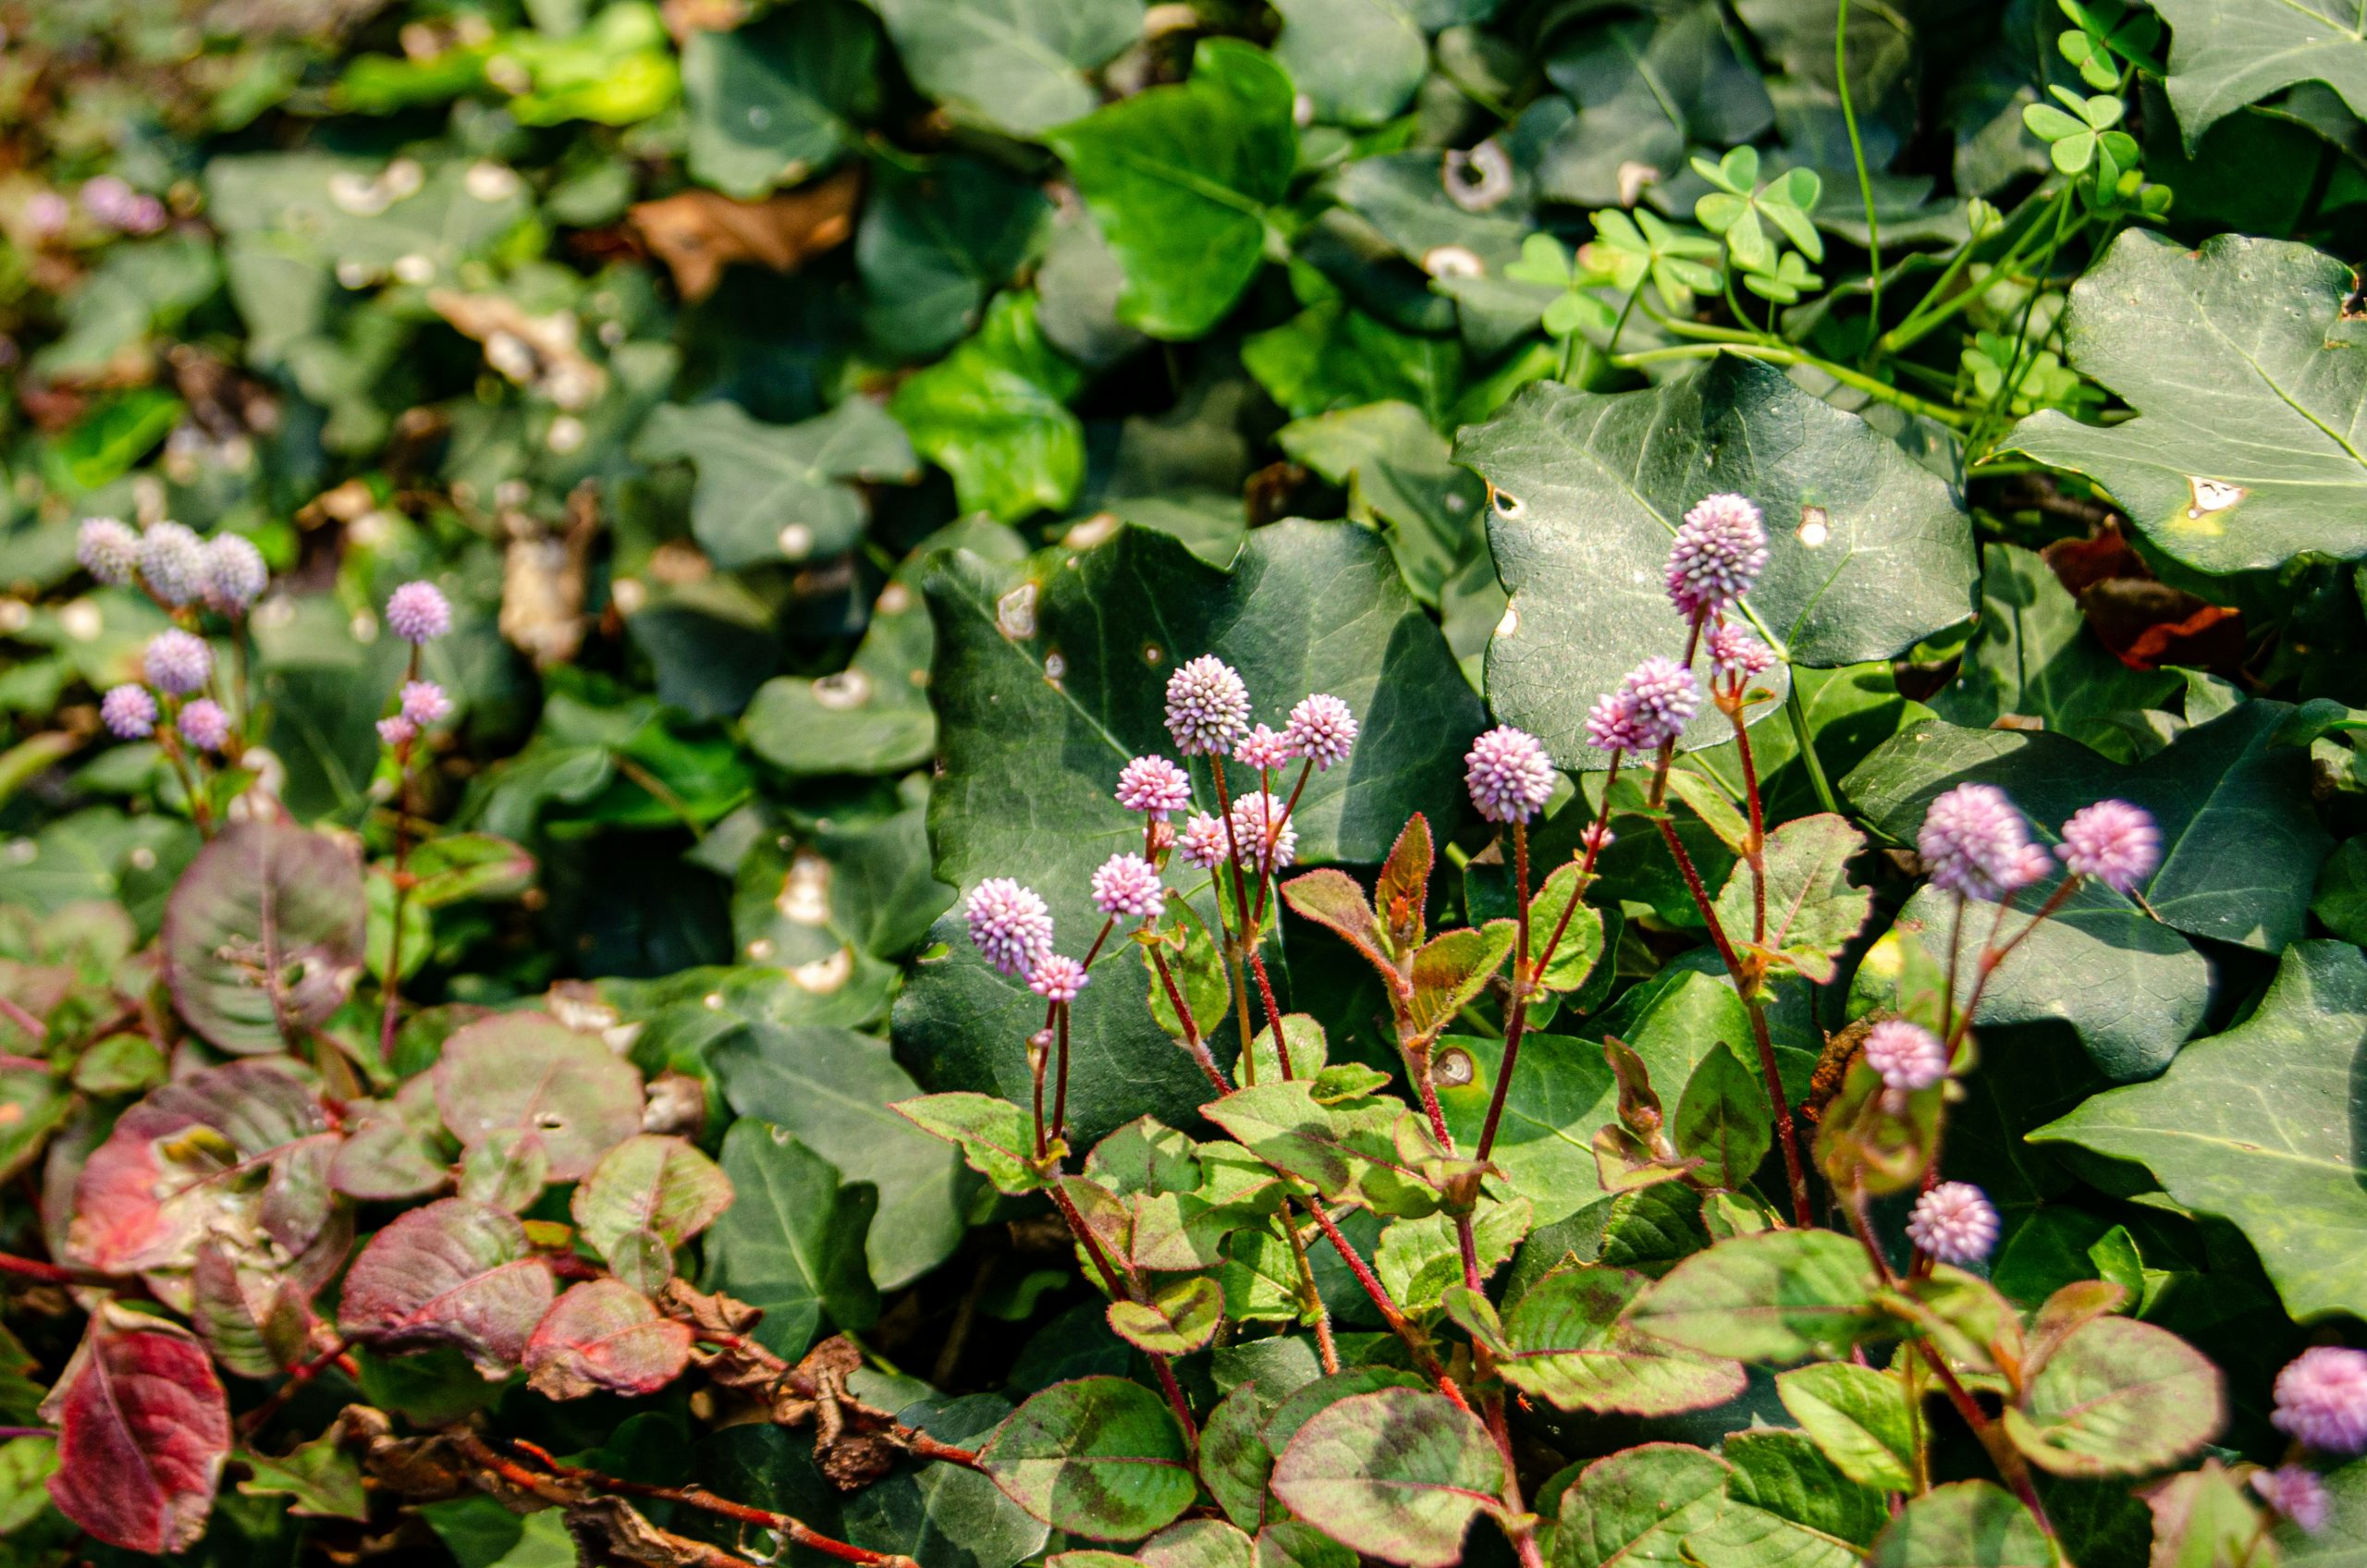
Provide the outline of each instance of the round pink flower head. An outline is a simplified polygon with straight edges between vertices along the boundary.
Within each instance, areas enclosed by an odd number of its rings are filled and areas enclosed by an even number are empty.
[[[1603,751],[1624,753],[1646,749],[1633,698],[1622,692],[1601,694],[1591,708],[1586,722],[1586,732],[1589,745]]]
[[[1117,800],[1126,810],[1146,813],[1155,821],[1165,821],[1171,813],[1187,808],[1191,799],[1190,779],[1181,767],[1164,756],[1149,755],[1133,758],[1121,772],[1116,791]]]
[[[126,524],[114,517],[92,517],[81,522],[77,544],[77,560],[99,583],[117,587],[129,582],[137,570],[141,546],[141,537]]]
[[[1999,1216],[1978,1186],[1963,1182],[1943,1182],[1919,1196],[1906,1225],[1909,1236],[1919,1248],[1938,1261],[1965,1268],[1986,1259],[1999,1239]]]
[[[205,546],[205,599],[215,607],[230,615],[244,611],[261,595],[268,581],[268,570],[260,552],[251,540],[236,533],[217,533]]]
[[[1287,803],[1276,795],[1257,790],[1233,799],[1228,834],[1233,842],[1245,846],[1245,864],[1269,873],[1287,867],[1294,862],[1297,830],[1287,815]]]
[[[2273,1425],[2307,1446],[2326,1454],[2348,1457],[2367,1452],[2367,1351],[2334,1346],[2312,1346],[2286,1366],[2275,1378]]]
[[[1240,675],[1216,656],[1204,655],[1183,665],[1171,675],[1166,691],[1166,725],[1184,755],[1222,755],[1246,729],[1251,702]]]
[[[1475,806],[1484,818],[1501,823],[1525,823],[1541,810],[1551,795],[1556,777],[1542,744],[1533,736],[1511,726],[1500,726],[1478,737],[1466,756],[1466,785]]]
[[[227,742],[230,728],[227,714],[215,701],[201,698],[188,704],[180,711],[176,723],[180,736],[199,751],[219,752]]]
[[[1641,662],[1624,680],[1618,695],[1625,700],[1639,746],[1630,749],[1655,750],[1676,740],[1699,707],[1700,692],[1692,670],[1665,656],[1655,655]]]
[[[1700,619],[1726,609],[1751,588],[1770,559],[1760,510],[1747,498],[1731,493],[1709,496],[1686,513],[1675,535],[1666,570],[1666,589],[1678,612],[1689,619]]]
[[[443,720],[451,711],[450,701],[439,684],[426,680],[415,680],[405,683],[400,692],[400,712],[402,717],[415,727],[424,729]]]
[[[1258,723],[1234,747],[1234,758],[1245,766],[1265,770],[1282,767],[1294,759],[1294,753],[1284,735]]]
[[[1214,870],[1229,858],[1231,851],[1225,824],[1211,815],[1195,812],[1189,818],[1178,839],[1178,851],[1189,864],[1205,870]]]
[[[2160,864],[2161,843],[2159,829],[2150,813],[2125,802],[2108,799],[2092,803],[2074,815],[2064,826],[2063,840],[2055,851],[2073,874],[2092,877],[2126,895],[2146,879]]]
[[[1905,1019],[1892,1019],[1874,1024],[1863,1040],[1865,1062],[1878,1073],[1887,1088],[1912,1092],[1927,1088],[1945,1078],[1948,1067],[1948,1057],[1943,1042],[1932,1032]]]
[[[1158,869],[1140,855],[1123,852],[1110,856],[1091,876],[1091,894],[1096,906],[1106,915],[1115,918],[1158,918],[1164,911],[1164,890]]]
[[[1932,802],[1918,837],[1918,848],[1933,887],[1992,901],[2040,879],[2049,867],[2047,856],[2029,840],[2024,822],[2002,790],[1991,785],[1969,783],[1946,790]]]
[[[1040,960],[1049,956],[1054,926],[1047,904],[1035,891],[1006,876],[982,881],[967,897],[963,910],[972,941],[992,967],[1007,975],[1024,975]]]
[[[160,632],[151,640],[143,653],[143,667],[148,681],[167,695],[186,695],[203,687],[211,672],[211,652],[203,640],[177,627]]]
[[[2271,1510],[2287,1519],[2305,1533],[2315,1535],[2324,1529],[2331,1515],[2331,1497],[2319,1475],[2299,1464],[2289,1464],[2272,1470],[2259,1470],[2250,1478],[2250,1486]]]
[[[169,213],[161,200],[152,194],[136,195],[126,209],[120,226],[126,232],[135,235],[153,234],[164,227],[169,220]]]
[[[1049,1001],[1063,1003],[1073,1002],[1090,979],[1084,965],[1074,959],[1056,954],[1048,954],[1038,959],[1028,973],[1028,987],[1036,995]]]
[[[1345,702],[1327,693],[1316,693],[1302,700],[1292,709],[1283,733],[1294,755],[1312,762],[1319,772],[1347,759],[1359,731],[1358,724]]]
[[[167,606],[183,606],[200,597],[206,584],[206,560],[203,544],[192,531],[177,521],[161,521],[149,527],[139,542],[139,568],[152,592]]]
[[[132,683],[113,687],[103,696],[100,707],[101,717],[107,729],[117,738],[129,740],[144,738],[153,733],[157,717],[157,705],[153,697],[145,688]]]
[[[1714,670],[1730,677],[1753,678],[1772,668],[1777,659],[1772,648],[1736,623],[1725,622],[1711,630],[1705,640],[1705,652]]]
[[[398,587],[389,597],[385,617],[386,625],[400,638],[418,646],[443,635],[449,630],[451,616],[449,605],[442,593],[428,582],[415,581]]]
[[[71,203],[62,195],[53,190],[41,190],[27,199],[23,210],[24,220],[38,239],[52,238],[65,230],[71,219]]]
[[[93,221],[109,227],[125,227],[139,194],[120,177],[109,174],[96,177],[84,182],[79,192],[81,204]]]
[[[417,725],[398,714],[378,720],[375,728],[384,743],[391,747],[399,747],[415,739],[418,732]]]

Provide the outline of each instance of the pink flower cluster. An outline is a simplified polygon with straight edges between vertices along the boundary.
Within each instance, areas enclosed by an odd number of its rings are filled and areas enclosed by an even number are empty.
[[[1918,849],[1934,888],[1993,902],[2043,879],[2054,860],[2030,839],[2026,823],[2003,790],[1989,784],[1968,783],[1954,787],[1932,801],[1918,836]],[[2125,894],[2131,893],[2160,865],[2161,836],[2152,816],[2142,809],[2121,800],[2103,800],[2081,809],[2067,820],[2055,852],[2073,877],[2091,878]]]

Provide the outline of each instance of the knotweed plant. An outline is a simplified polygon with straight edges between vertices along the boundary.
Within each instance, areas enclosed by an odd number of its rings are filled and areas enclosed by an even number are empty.
[[[2194,1454],[2222,1423],[2219,1372],[2173,1334],[2128,1316],[2122,1286],[2093,1280],[2017,1305],[1983,1279],[2002,1222],[1981,1187],[1946,1174],[1944,1127],[1977,1059],[1975,1031],[1993,975],[2089,882],[2132,898],[2160,863],[2160,833],[2143,809],[2103,799],[2058,824],[2052,850],[2002,790],[1964,781],[1932,799],[1915,851],[1949,911],[1946,949],[1916,955],[1929,986],[1902,986],[1832,1037],[1806,1094],[1785,1085],[1771,1017],[1780,986],[1829,985],[1871,904],[1842,868],[1864,839],[1837,815],[1769,824],[1749,728],[1783,656],[1748,607],[1772,550],[1758,508],[1743,496],[1710,495],[1684,517],[1666,565],[1670,648],[1648,654],[1586,717],[1585,742],[1603,756],[1567,861],[1537,866],[1531,829],[1564,786],[1544,742],[1510,725],[1481,733],[1465,757],[1465,789],[1511,887],[1502,917],[1432,933],[1432,828],[1408,821],[1371,890],[1331,867],[1296,873],[1300,802],[1319,773],[1353,761],[1358,720],[1336,696],[1257,691],[1208,654],[1177,667],[1165,691],[1171,755],[1143,754],[1111,770],[1114,797],[1141,828],[1089,876],[1099,928],[1065,946],[1040,890],[992,876],[965,892],[968,936],[988,965],[1043,1001],[1024,1047],[1034,1092],[1024,1107],[978,1094],[934,1094],[899,1106],[1010,1194],[1048,1198],[1107,1298],[1109,1325],[1145,1355],[1166,1404],[1110,1378],[1057,1386],[1025,1405],[981,1452],[986,1468],[1044,1521],[1080,1537],[1133,1539],[1171,1524],[1202,1487],[1243,1531],[1277,1507],[1357,1553],[1417,1568],[1453,1562],[1473,1515],[1491,1515],[1527,1568],[1546,1563],[1520,1411],[1659,1418],[1725,1405],[1771,1366],[1805,1464],[1899,1515],[1867,1560],[1904,1564],[1943,1515],[2042,1562],[2059,1550],[2042,1482],[2152,1472]],[[1599,1235],[1502,1288],[1501,1269],[1533,1227],[1501,1145],[1538,1020],[1567,1013],[1602,954],[1604,914],[1589,902],[1606,849],[1635,831],[1655,837],[1681,880],[1747,1022],[1746,1037],[1706,1042],[1687,1082],[1655,1084],[1646,1057],[1613,1035],[1600,1045],[1611,1087],[1590,1149],[1600,1192],[1709,1225],[1709,1244],[1672,1257]],[[1073,1061],[1098,1047],[1076,1008],[1087,986],[1122,986],[1159,1019],[1207,1084],[1209,1142],[1143,1120],[1077,1150],[1068,1113]],[[2298,1446],[2283,1469],[2195,1474],[2256,1546],[2272,1517],[2321,1525],[2327,1507],[2309,1456],[2367,1449],[2367,1355],[2314,1350],[2278,1381],[2278,1421]],[[1277,904],[1349,944],[1385,995],[1395,1073],[1331,1057],[1322,1027],[1282,1005]],[[1196,1401],[1176,1360],[1274,1322],[1304,1324],[1327,1378],[1291,1431],[1261,1439],[1255,1390]],[[1724,1487],[1723,1463],[1699,1450],[1657,1444],[1600,1460],[1559,1498],[1561,1531],[1600,1530],[1622,1491],[1674,1501]],[[1711,888],[1680,830],[1679,753],[1692,725],[1714,713],[1731,731],[1744,790],[1732,821],[1710,816],[1736,861],[1723,888]],[[1096,1459],[1181,1465],[1172,1490],[1062,1494],[1018,1479],[1022,1464],[1087,1465]],[[1386,1377],[1355,1369],[1318,1280],[1326,1252],[1396,1341]],[[1692,1563],[1760,1562],[1742,1543],[1784,1531],[1778,1517],[1728,1496],[1726,1535],[1662,1524]],[[1937,1482],[1934,1457],[1950,1431],[1983,1449],[1996,1482]],[[1196,974],[1220,976],[1221,1007],[1195,1006]],[[1348,1234],[1368,1216],[1381,1226],[1377,1248]],[[1483,1005],[1502,1020],[1478,1061]]]

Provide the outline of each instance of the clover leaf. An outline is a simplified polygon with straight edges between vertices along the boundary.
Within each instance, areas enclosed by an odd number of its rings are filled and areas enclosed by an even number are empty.
[[[1698,156],[1691,160],[1693,169],[1716,189],[1698,200],[1695,214],[1705,228],[1723,236],[1736,265],[1748,271],[1773,267],[1773,246],[1760,222],[1763,217],[1811,261],[1822,260],[1821,239],[1809,215],[1821,197],[1821,178],[1811,169],[1793,168],[1761,187],[1759,183],[1760,158],[1756,149],[1747,145],[1732,149],[1717,164]]]

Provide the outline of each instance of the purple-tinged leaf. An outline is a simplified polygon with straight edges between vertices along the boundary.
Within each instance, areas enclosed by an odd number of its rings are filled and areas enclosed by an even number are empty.
[[[1958,1568],[1968,1563],[1982,1568],[2048,1568],[2060,1560],[2043,1527],[2014,1496],[1993,1483],[1976,1480],[1943,1484],[1910,1501],[1877,1539],[1864,1560],[1868,1568]]]
[[[550,1307],[555,1289],[548,1263],[532,1253],[524,1228],[516,1218],[494,1207],[449,1197],[403,1214],[371,1240],[346,1278],[340,1311],[341,1327],[348,1335],[386,1349],[441,1344],[456,1345],[490,1379],[515,1368],[536,1326]]]
[[[1464,1534],[1476,1513],[1497,1507],[1504,1480],[1503,1460],[1478,1417],[1440,1393],[1392,1388],[1338,1401],[1301,1426],[1277,1461],[1272,1478],[1273,1494],[1302,1518],[1356,1551],[1409,1568],[1450,1568],[1461,1560]]]
[[[2065,1335],[2026,1387],[2020,1404],[2003,1413],[2005,1433],[2030,1461],[2056,1475],[2083,1477],[2151,1472],[2179,1463],[2217,1435],[2226,1419],[2226,1401],[2222,1375],[2207,1357],[2170,1331],[2127,1317],[2095,1317]]]
[[[1392,988],[1402,986],[1403,980],[1390,959],[1386,937],[1376,921],[1362,888],[1345,873],[1330,867],[1310,871],[1281,885],[1282,898],[1294,913],[1336,933],[1368,961]]]
[[[1223,1321],[1224,1292],[1215,1280],[1205,1276],[1190,1276],[1163,1288],[1147,1302],[1114,1301],[1106,1311],[1111,1331],[1146,1353],[1171,1355],[1185,1354],[1208,1345]]]
[[[1465,1006],[1474,999],[1503,963],[1518,936],[1513,921],[1495,921],[1483,927],[1451,930],[1433,937],[1415,953],[1411,972],[1412,994],[1406,1005],[1411,1023],[1423,1036],[1432,1036],[1448,1026]]]
[[[211,1231],[253,1242],[267,1234],[292,1254],[306,1248],[332,1207],[325,1188],[313,1190],[330,1147],[327,1117],[312,1071],[285,1057],[238,1061],[198,1072],[158,1089],[120,1116],[107,1140],[91,1155],[77,1182],[67,1251],[74,1262],[111,1273],[189,1269],[199,1241]],[[312,1158],[297,1162],[295,1152],[320,1139]]]
[[[92,1316],[83,1340],[40,1412],[58,1431],[58,1467],[46,1485],[60,1512],[99,1540],[126,1550],[153,1555],[186,1550],[202,1535],[232,1437],[227,1398],[204,1349],[183,1329],[108,1304]]]
[[[1689,1445],[1655,1441],[1622,1451],[1589,1464],[1564,1491],[1560,1501],[1554,1558],[1557,1568],[1626,1568],[1630,1564],[1675,1564],[1684,1561],[1679,1549],[1686,1535],[1716,1520],[1724,1505],[1730,1465],[1719,1457]],[[1555,1500],[1539,1496],[1535,1504],[1540,1513],[1553,1512]]]
[[[1434,860],[1433,836],[1425,815],[1417,812],[1411,816],[1392,849],[1377,880],[1372,898],[1372,911],[1389,950],[1401,952],[1417,949],[1425,938],[1428,889]]]
[[[532,1134],[544,1145],[549,1180],[572,1182],[587,1175],[608,1150],[641,1130],[644,1106],[641,1075],[597,1037],[579,1033],[543,1012],[494,1015],[466,1025],[450,1036],[432,1074],[437,1104],[446,1127],[470,1150],[504,1130]]]
[[[539,1135],[515,1128],[503,1128],[470,1147],[462,1158],[456,1187],[458,1195],[518,1214],[533,1204],[549,1182],[547,1151]]]
[[[337,841],[283,822],[255,820],[234,824],[201,851],[180,877],[166,905],[162,933],[165,975],[180,1014],[213,1044],[231,1052],[257,1053],[287,1049],[302,1030],[324,1020],[349,998],[362,963],[365,914],[361,871],[351,855]]]
[[[307,1287],[268,1261],[219,1240],[200,1243],[192,1277],[192,1320],[213,1355],[225,1370],[245,1378],[261,1378],[277,1376],[304,1358],[314,1317]]]
[[[618,1280],[602,1280],[575,1284],[553,1305],[534,1330],[523,1355],[531,1388],[554,1400],[575,1399],[604,1390],[631,1395],[650,1394],[680,1375],[687,1364],[693,1335],[689,1325],[660,1316],[646,1296]]]

